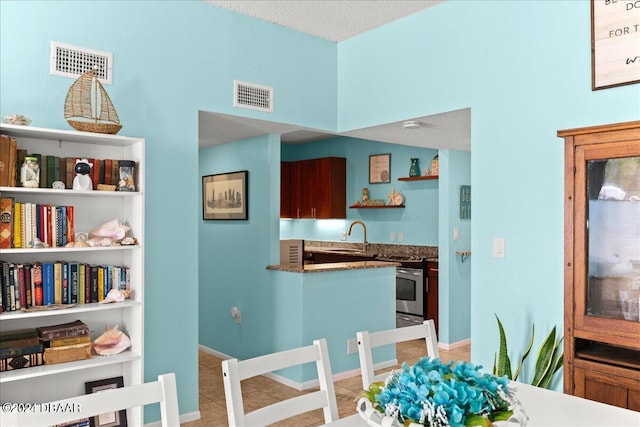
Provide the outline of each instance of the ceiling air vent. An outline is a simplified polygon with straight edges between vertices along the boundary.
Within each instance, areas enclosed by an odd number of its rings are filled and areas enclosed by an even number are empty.
[[[51,49],[50,72],[53,75],[58,75],[66,77],[76,78],[83,74],[90,69],[95,69],[96,75],[102,84],[112,84],[113,62],[113,54],[70,45],[63,44],[58,42],[51,42]]]
[[[234,80],[234,107],[244,108],[268,112],[273,112],[273,88]]]

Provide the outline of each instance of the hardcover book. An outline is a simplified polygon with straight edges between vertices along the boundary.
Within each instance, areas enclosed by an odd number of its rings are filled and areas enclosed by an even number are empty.
[[[89,335],[90,333],[88,326],[80,320],[77,320],[72,322],[43,327],[36,328],[39,337],[43,340],[47,340],[70,337],[74,337],[80,335]]]
[[[0,359],[0,372],[30,367],[39,366],[44,365],[43,351],[38,353],[34,353],[12,357]]]
[[[44,362],[48,365],[80,360],[91,359],[91,343],[80,344],[67,346],[44,348]]]
[[[0,349],[0,359],[6,359],[6,358],[35,353],[41,353],[43,350],[43,345],[39,343],[38,344],[22,347],[12,347],[4,349]]]
[[[78,336],[68,337],[62,338],[52,339],[48,341],[48,348],[55,347],[61,347],[82,344],[91,343],[91,335],[76,335]]]
[[[13,203],[14,199],[10,197],[2,197],[0,200],[0,249],[7,249],[12,247],[13,243]]]
[[[17,153],[17,145],[15,139],[7,135],[2,134],[0,137],[0,186],[15,186]]]

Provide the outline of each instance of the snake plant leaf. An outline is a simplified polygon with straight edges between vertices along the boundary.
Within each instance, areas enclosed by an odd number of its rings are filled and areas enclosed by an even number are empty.
[[[534,325],[532,325],[532,330],[529,342],[527,347],[520,359],[520,361],[514,374],[513,380],[516,381],[521,371],[523,365],[531,350],[533,345],[535,332]]]
[[[552,370],[550,368],[546,374],[540,382],[539,387],[548,388],[552,380],[553,376],[563,365],[563,354],[562,352],[554,359],[556,359],[552,366]],[[560,342],[559,341],[555,350],[555,354],[559,350]]]
[[[556,327],[554,326],[542,345],[539,350],[535,368],[535,374],[531,384],[538,387],[542,380],[550,369],[554,361],[554,355],[557,345],[555,337],[556,335]]]
[[[508,355],[506,337],[504,329],[502,324],[497,314],[496,317],[499,329],[500,339],[499,351],[497,364],[497,368],[494,374],[498,376],[502,376],[507,375],[508,379],[512,379],[511,363]]]

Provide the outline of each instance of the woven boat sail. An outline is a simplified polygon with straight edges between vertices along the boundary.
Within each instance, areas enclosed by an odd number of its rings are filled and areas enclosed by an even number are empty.
[[[122,128],[115,108],[104,87],[96,77],[93,70],[89,70],[78,78],[71,86],[67,94],[64,111],[65,119],[75,130],[108,134],[115,134]]]

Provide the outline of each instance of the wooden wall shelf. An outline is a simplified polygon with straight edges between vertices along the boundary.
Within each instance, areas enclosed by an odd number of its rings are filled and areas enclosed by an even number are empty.
[[[400,177],[399,176],[398,181],[412,181],[431,180],[438,179],[439,177],[438,175],[432,176],[428,176],[422,175],[424,176],[406,177]]]
[[[348,208],[353,209],[376,209],[395,208],[405,208],[405,205],[395,206],[397,205],[384,205],[380,206],[351,206]]]

